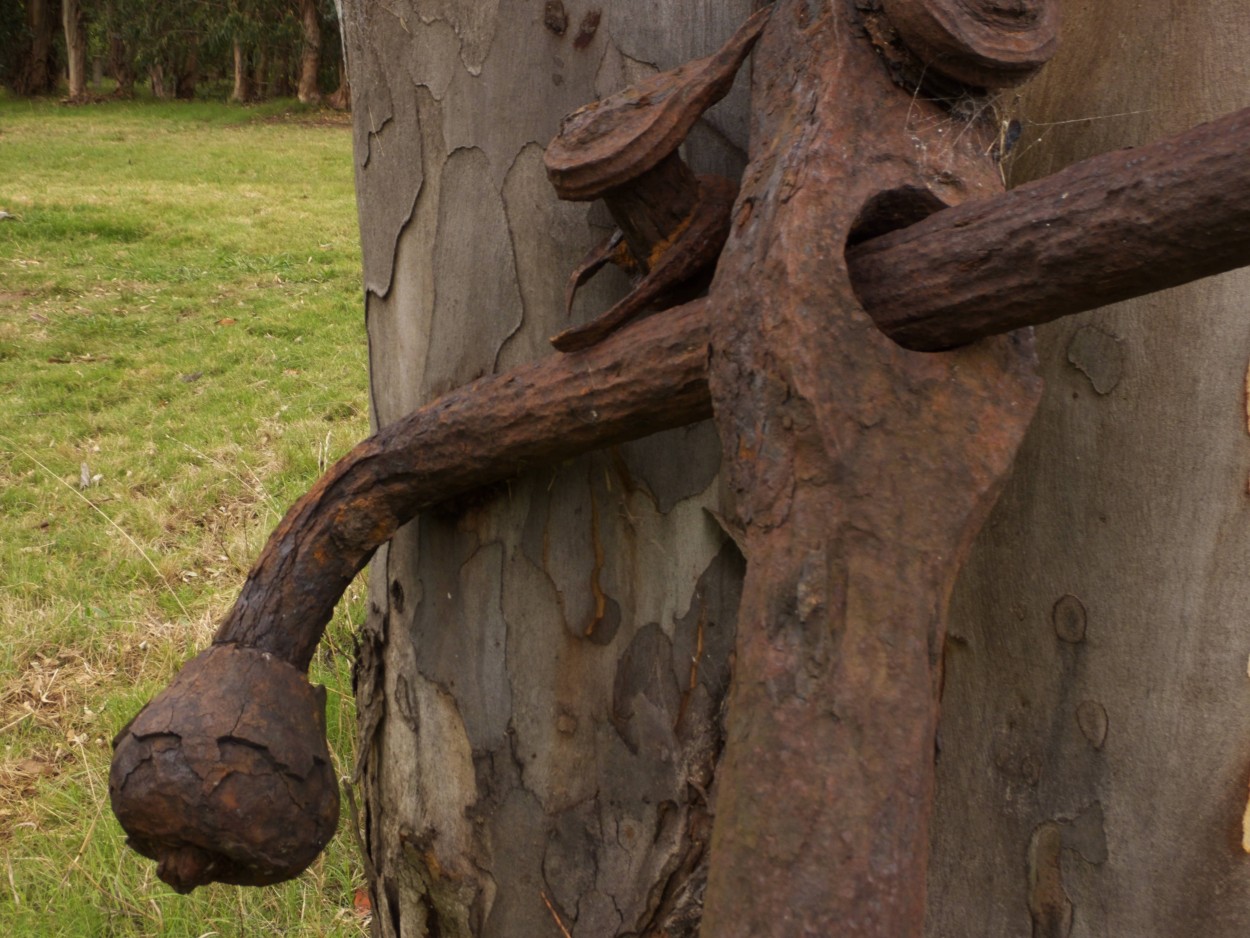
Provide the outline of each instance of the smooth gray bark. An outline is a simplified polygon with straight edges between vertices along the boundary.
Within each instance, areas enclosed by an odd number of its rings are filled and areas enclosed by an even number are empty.
[[[935,938],[1091,938],[1095,936],[1241,936],[1250,928],[1250,860],[1240,847],[1250,765],[1250,630],[1250,515],[1246,385],[1250,338],[1250,274],[1239,272],[1040,327],[1037,334],[1047,392],[1007,487],[954,591],[947,647],[928,933]],[[1188,4],[1157,0],[1071,0],[1064,5],[1064,49],[1017,105],[1024,119],[1018,173],[1036,177],[1099,151],[1152,140],[1250,103],[1250,9],[1240,0]]]
[[[87,72],[86,52],[87,36],[84,15],[80,0],[62,0],[61,10],[63,31],[67,54],[68,90],[69,99],[75,101],[82,100],[86,94]]]

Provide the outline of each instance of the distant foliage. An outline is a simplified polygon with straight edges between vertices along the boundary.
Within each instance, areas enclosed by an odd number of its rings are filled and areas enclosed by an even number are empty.
[[[31,39],[27,24],[22,0],[14,2],[0,2],[0,82],[4,87],[13,88],[17,85],[23,62],[23,57],[18,50],[28,50],[31,44]]]
[[[128,97],[138,84],[148,84],[153,94],[161,98],[224,97],[250,101],[293,94],[298,84],[301,56],[309,41],[301,19],[301,0],[81,0],[89,34],[88,55],[99,73],[113,80],[110,92]],[[49,21],[57,25],[51,50],[41,53],[55,74],[65,60],[64,38],[60,31],[60,0],[5,0],[0,3],[0,83],[18,94],[43,93],[55,89],[29,86],[30,60],[37,51],[32,22]],[[321,48],[316,77],[321,93],[329,95],[342,84],[341,42],[334,0],[308,0],[315,4],[320,34],[312,44]]]

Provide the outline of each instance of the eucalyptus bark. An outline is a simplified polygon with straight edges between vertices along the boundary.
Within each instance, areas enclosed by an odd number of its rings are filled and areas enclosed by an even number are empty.
[[[67,53],[68,83],[68,96],[71,101],[80,101],[86,97],[87,72],[86,51],[87,37],[85,20],[80,0],[61,0],[62,24]]]
[[[241,40],[237,38],[232,42],[233,64],[233,86],[230,100],[239,103],[247,103],[251,97],[250,79],[247,53]]]
[[[1036,338],[1047,390],[1009,482],[954,591],[950,614],[927,929],[932,938],[1043,938],[1115,935],[1196,935],[1231,938],[1250,929],[1250,887],[1241,840],[1250,764],[1250,701],[1244,620],[1250,606],[1246,378],[1250,339],[1250,274],[1241,271],[1039,327]],[[1064,48],[1019,104],[1023,125],[1014,178],[1040,177],[1097,152],[1150,141],[1250,103],[1250,8],[1238,0],[1183,5],[1162,0],[1071,0],[1064,5]]]
[[[743,560],[717,522],[719,446],[707,422],[533,472],[469,501],[421,515],[379,552],[370,570],[371,610],[363,632],[357,687],[363,752],[364,821],[378,928],[383,935],[557,935],[561,924],[573,935],[696,934],[710,824],[708,799],[721,744],[720,706],[727,686]],[[611,224],[602,208],[556,202],[541,157],[564,115],[639,78],[715,50],[750,12],[749,0],[633,7],[456,0],[434,4],[401,3],[344,5],[353,101],[375,424],[383,428],[442,393],[478,376],[552,355],[546,338],[569,324],[562,309],[565,277]],[[693,134],[686,152],[696,170],[740,175],[746,142],[745,82]],[[588,319],[623,294],[624,280],[603,276],[580,292],[575,318]]]
[[[320,103],[321,97],[318,87],[318,78],[322,40],[317,0],[299,0],[299,10],[302,32],[302,43],[297,91],[299,101],[308,104]]]

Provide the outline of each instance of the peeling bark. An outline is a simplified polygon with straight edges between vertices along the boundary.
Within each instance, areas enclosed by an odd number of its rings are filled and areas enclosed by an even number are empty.
[[[735,620],[741,560],[707,510],[716,504],[716,474],[700,473],[697,491],[670,484],[662,469],[674,460],[717,464],[714,435],[680,434],[664,454],[622,447],[524,475],[478,499],[419,517],[380,552],[371,569],[371,602],[358,675],[369,849],[376,870],[376,917],[382,934],[540,935],[555,932],[552,908],[574,936],[657,933],[693,936],[708,827],[706,793],[719,747],[719,714]],[[365,264],[375,419],[380,428],[468,379],[551,355],[546,338],[561,329],[564,278],[608,223],[594,208],[558,204],[542,169],[542,149],[565,114],[628,81],[621,47],[638,48],[655,18],[641,9],[564,2],[564,31],[546,25],[557,14],[531,2],[345,4]],[[742,2],[689,4],[670,33],[649,47],[647,60],[666,67],[714,50],[749,13]],[[732,144],[714,134],[692,143],[687,156],[696,170],[740,170],[744,133]],[[580,293],[575,318],[609,307],[625,283],[605,275]],[[666,651],[665,672],[644,667],[648,651]]]

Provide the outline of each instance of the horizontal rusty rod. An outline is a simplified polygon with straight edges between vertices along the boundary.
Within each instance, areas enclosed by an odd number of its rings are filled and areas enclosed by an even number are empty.
[[[1244,109],[1159,142],[1102,154],[999,196],[942,210],[919,222],[850,248],[846,258],[858,298],[881,329],[906,348],[934,351],[1139,296],[1250,264],[1250,109]]]
[[[340,596],[374,551],[420,511],[538,466],[712,416],[708,375],[715,294],[634,323],[585,351],[555,356],[457,389],[378,432],[343,457],[292,507],[271,536],[209,649],[195,659],[117,736],[110,777],[110,801],[134,848],[158,861],[158,876],[183,891],[213,880],[252,884],[276,882],[298,874],[322,849],[338,819],[337,784],[324,740],[324,702],[303,675]],[[1148,148],[1099,157],[998,198],[941,212],[922,222],[852,248],[847,259],[860,299],[888,333],[911,347],[946,347],[1250,263],[1250,168],[1238,156],[1250,140],[1250,110]]]
[[[1250,264],[1250,124],[1249,108],[1151,146],[1104,154],[997,197],[952,208],[849,249],[848,262],[858,297],[883,331],[906,347],[927,350],[947,348]],[[538,466],[711,416],[707,377],[710,300],[699,300],[645,319],[585,351],[557,356],[464,386],[386,428],[348,453],[287,513],[257,561],[214,641],[260,648],[305,668],[338,599],[375,550],[420,510]]]
[[[421,510],[514,476],[523,470],[711,417],[707,379],[708,328],[705,301],[699,300],[640,322],[596,346],[577,354],[559,355],[463,386],[381,430],[346,454],[288,511],[250,572],[239,597],[214,638],[216,644],[234,643],[270,652],[305,670],[338,599],[375,550]]]

